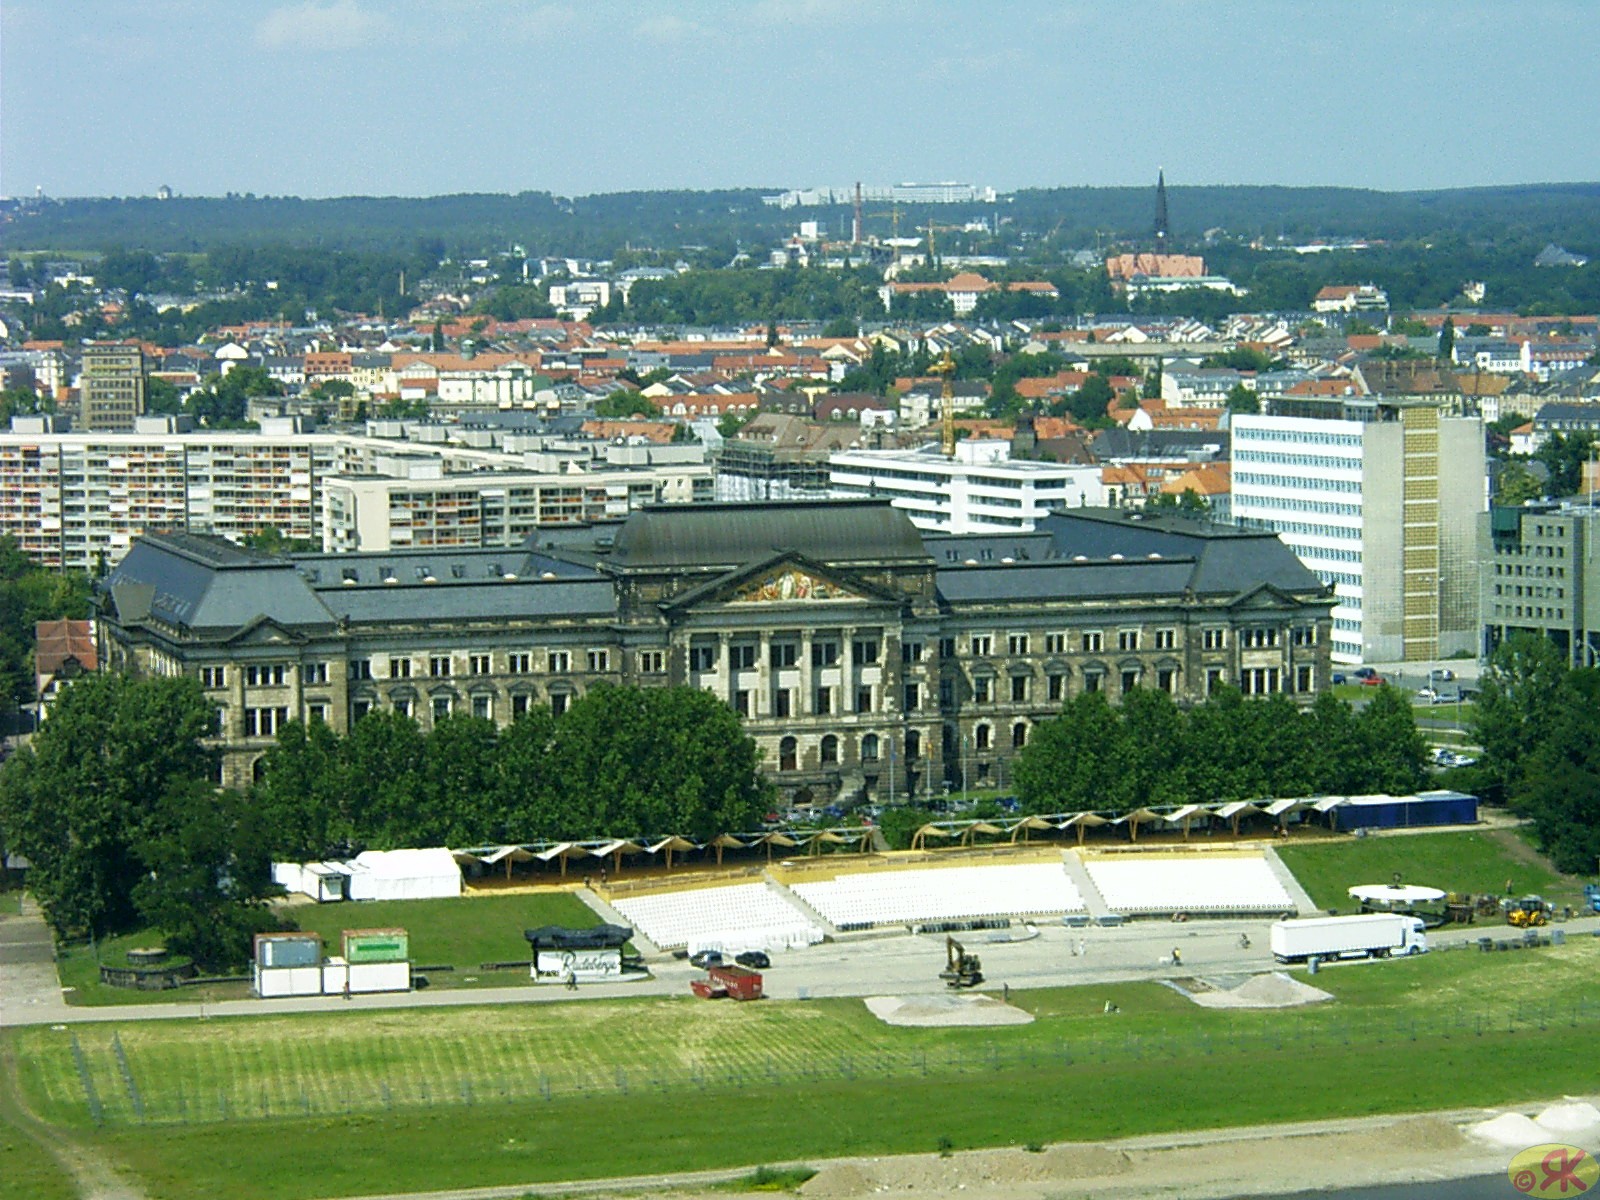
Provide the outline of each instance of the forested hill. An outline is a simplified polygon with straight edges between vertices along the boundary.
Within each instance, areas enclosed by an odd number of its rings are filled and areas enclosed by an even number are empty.
[[[178,253],[252,242],[458,254],[521,246],[532,255],[612,256],[619,251],[703,246],[717,254],[765,245],[803,219],[817,219],[837,238],[848,234],[849,206],[784,210],[762,204],[763,189],[613,193],[568,199],[541,192],[451,195],[425,198],[361,197],[316,200],[282,197],[76,199],[0,207],[0,242],[6,251],[96,251],[120,246]],[[1452,234],[1470,240],[1515,236],[1561,242],[1577,252],[1600,253],[1600,182],[1386,193],[1355,188],[1201,187],[1168,186],[1175,244],[1192,245],[1209,229],[1247,238],[1425,238]],[[1017,230],[1049,235],[1057,246],[1146,237],[1154,214],[1152,187],[1029,189],[990,205],[900,206],[898,229],[999,216]],[[891,220],[883,205],[869,205],[868,232],[887,235]]]

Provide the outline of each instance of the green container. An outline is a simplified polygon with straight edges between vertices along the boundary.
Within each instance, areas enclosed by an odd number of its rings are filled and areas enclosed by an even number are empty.
[[[409,941],[407,931],[400,929],[347,931],[343,934],[344,958],[351,964],[399,962],[409,960]]]

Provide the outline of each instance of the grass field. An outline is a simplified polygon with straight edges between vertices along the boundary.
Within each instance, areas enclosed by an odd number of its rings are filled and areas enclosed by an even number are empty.
[[[1279,855],[1320,908],[1354,913],[1359,907],[1346,893],[1351,885],[1388,883],[1398,873],[1405,882],[1441,888],[1447,891],[1502,894],[1509,878],[1516,894],[1539,893],[1564,903],[1574,901],[1582,891],[1565,881],[1527,851],[1508,844],[1507,839],[1519,836],[1514,832],[1471,831],[1354,838],[1276,846]]]
[[[1584,1047],[1600,1032],[1600,1000],[1590,998],[1600,943],[1586,937],[1559,948],[1491,955],[1460,951],[1323,972],[1317,980],[1337,1001],[1294,1011],[1204,1010],[1156,983],[1012,993],[1037,1018],[1034,1025],[993,1029],[897,1029],[877,1023],[858,1000],[709,1005],[686,998],[237,1020],[119,1024],[12,1031],[25,1096],[38,1114],[130,1163],[155,1196],[296,1197],[481,1185],[800,1160],[815,1156],[1017,1144],[1235,1124],[1498,1103],[1594,1087]],[[86,1071],[105,1124],[95,1128],[83,1075]],[[294,1146],[294,1154],[260,1154],[271,1144]],[[1104,1016],[1107,998],[1123,1012]]]
[[[550,923],[585,928],[600,922],[595,913],[569,893],[532,893],[408,901],[294,905],[281,909],[283,917],[296,927],[322,934],[327,954],[342,953],[342,931],[348,928],[407,928],[414,964],[451,968],[428,976],[431,987],[511,986],[528,981],[526,971],[481,972],[484,963],[525,961],[531,956],[522,930]],[[99,942],[96,946],[77,944],[59,947],[58,973],[72,1004],[89,1006],[241,999],[251,994],[247,983],[201,985],[157,992],[146,992],[101,985],[98,970],[101,962],[122,964],[129,949],[163,943],[160,932],[144,930]]]

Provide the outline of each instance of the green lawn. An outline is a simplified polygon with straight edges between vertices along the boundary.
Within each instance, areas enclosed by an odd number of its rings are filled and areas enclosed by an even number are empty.
[[[9,1124],[0,1123],[0,1200],[76,1200],[77,1190],[72,1180],[48,1153]]]
[[[1315,981],[1338,997],[1331,1004],[1279,1011],[1203,1010],[1156,983],[1012,992],[1038,1018],[1030,1027],[902,1029],[881,1025],[855,1000],[720,1005],[666,997],[470,1010],[404,1011],[11,1031],[27,1100],[40,1115],[106,1147],[160,1197],[300,1197],[514,1183],[908,1151],[1085,1139],[1190,1128],[1513,1102],[1592,1087],[1592,1073],[1574,1050],[1600,1033],[1600,1000],[1590,996],[1600,943],[1585,937],[1560,948],[1490,955],[1460,951],[1322,972]],[[72,1047],[75,1036],[107,1124],[94,1130]],[[294,1154],[257,1154],[269,1144],[293,1145]],[[151,1123],[138,1122],[134,1093]],[[1104,1016],[1107,998],[1123,1012]]]
[[[526,961],[531,955],[522,930],[550,923],[585,928],[600,922],[598,916],[569,893],[542,893],[480,896],[427,900],[293,905],[280,910],[282,917],[293,926],[323,935],[326,954],[341,954],[344,929],[401,927],[408,930],[414,964],[449,967],[453,969],[428,975],[430,987],[508,986],[528,981],[526,971],[482,972],[483,963]],[[58,974],[72,1004],[90,1006],[244,998],[250,994],[248,983],[212,984],[151,992],[105,986],[99,982],[99,963],[124,963],[127,949],[163,944],[160,932],[145,930],[100,941],[98,945],[78,944],[59,947]]]
[[[1320,908],[1354,912],[1359,906],[1348,897],[1347,889],[1356,884],[1389,883],[1398,872],[1404,882],[1440,888],[1447,891],[1503,894],[1508,878],[1515,894],[1540,893],[1551,899],[1571,900],[1575,889],[1546,867],[1532,864],[1506,848],[1499,835],[1484,830],[1343,839],[1277,847],[1279,855]]]

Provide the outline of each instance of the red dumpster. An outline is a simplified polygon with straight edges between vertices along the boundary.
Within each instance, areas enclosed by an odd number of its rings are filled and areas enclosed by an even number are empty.
[[[763,976],[759,972],[735,965],[709,967],[708,974],[713,986],[720,985],[732,999],[741,1001],[761,999],[763,992]]]

